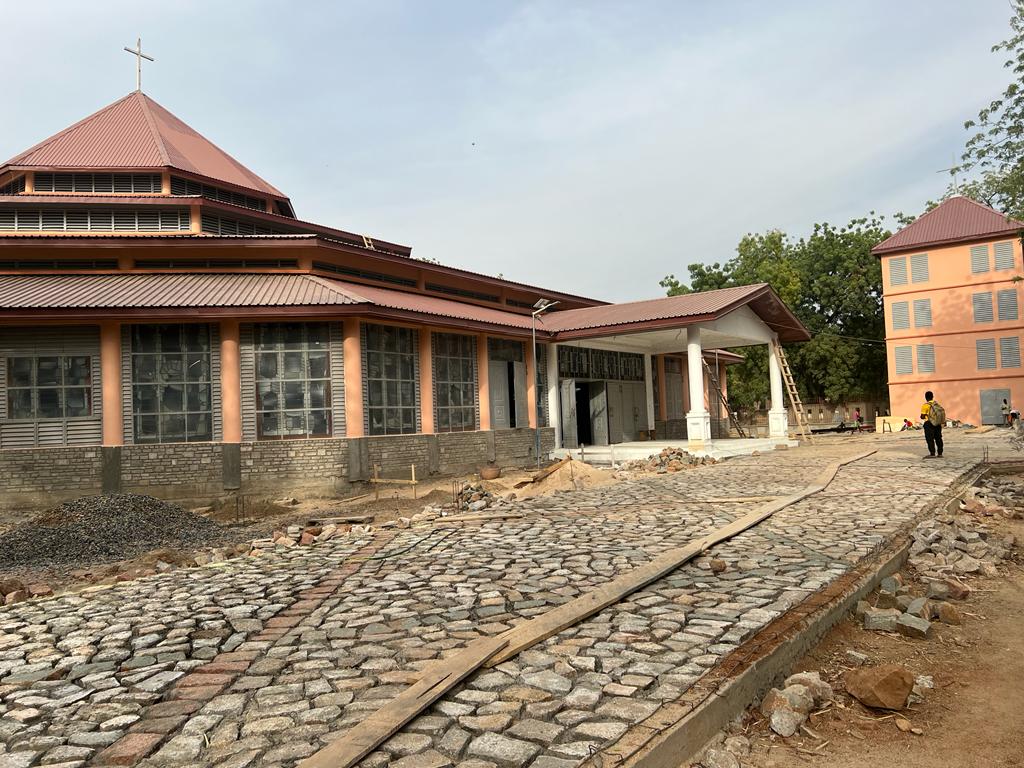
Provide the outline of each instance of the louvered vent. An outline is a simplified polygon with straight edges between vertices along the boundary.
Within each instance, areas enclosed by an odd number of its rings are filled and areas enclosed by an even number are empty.
[[[1015,266],[1015,260],[1012,240],[1011,241],[997,243],[994,245],[995,265],[995,270],[1002,270],[1013,269]]]
[[[312,267],[316,270],[358,278],[383,282],[410,287],[417,287],[417,281],[412,279],[404,278],[377,272],[323,262],[314,262]]]
[[[243,236],[289,234],[282,230],[253,222],[222,217],[207,213],[202,215],[202,229],[204,233],[223,236]]]
[[[1000,345],[1000,366],[1003,368],[1015,368],[1020,367],[1021,363],[1020,352],[1020,342],[1019,337],[1005,337],[999,339]]]
[[[977,366],[979,370],[996,369],[996,364],[995,339],[978,339],[976,343]]]
[[[249,196],[188,179],[171,176],[171,195],[188,196],[200,196],[210,199],[260,211],[266,211],[266,203],[264,199]]]
[[[903,285],[907,284],[907,261],[906,257],[892,257],[889,262],[890,285]]]
[[[998,290],[997,295],[997,303],[998,319],[1001,321],[1018,319],[1018,300],[1016,288]]]
[[[931,303],[930,299],[918,299],[913,301],[914,319],[914,325],[919,328],[932,326],[932,320]]]
[[[919,373],[935,373],[935,368],[934,345],[930,344],[917,345],[917,369]]]
[[[66,210],[56,209],[34,210],[17,209],[13,210],[0,210],[0,230],[21,231],[68,232],[137,232],[188,231],[190,227],[190,212],[186,209],[166,211],[138,210],[88,210],[76,209]]]
[[[928,254],[915,254],[910,257],[911,269],[911,281],[914,283],[928,282],[929,278]]]
[[[62,259],[58,260],[0,260],[0,270],[36,271],[43,270],[47,271],[64,270],[117,270],[118,264],[116,259],[79,260],[71,259]]]
[[[892,322],[893,330],[902,330],[910,328],[909,311],[909,305],[907,301],[895,302],[891,305]]]
[[[912,346],[897,346],[894,351],[895,359],[895,373],[901,375],[913,373],[913,362],[912,358],[913,350]]]
[[[986,292],[984,293],[975,293],[972,297],[974,316],[974,322],[979,323],[993,322],[993,306],[991,293]]]
[[[36,173],[34,187],[36,192],[147,194],[162,193],[162,179],[160,174],[71,173]]]
[[[20,176],[3,185],[0,185],[0,195],[13,195],[23,193],[25,190],[25,176]]]
[[[982,245],[972,246],[970,250],[971,268],[972,273],[976,274],[988,272],[990,268],[989,263],[989,252],[987,243]]]

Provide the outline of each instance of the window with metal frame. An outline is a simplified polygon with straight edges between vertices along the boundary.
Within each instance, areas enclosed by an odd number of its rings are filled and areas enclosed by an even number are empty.
[[[997,367],[996,363],[995,340],[991,339],[980,339],[976,340],[976,350],[977,366],[978,370],[994,369]]]
[[[901,285],[906,285],[908,281],[907,259],[904,255],[899,257],[891,257],[889,261],[889,269],[890,285],[894,286]]]
[[[1020,340],[1018,336],[1012,337],[1004,337],[999,339],[1000,353],[1000,367],[1005,368],[1017,368],[1021,367],[1020,349]]]
[[[988,244],[983,244],[970,247],[971,273],[976,274],[990,272],[989,249]]]
[[[892,326],[893,330],[902,330],[910,328],[909,302],[905,301],[892,302],[891,309]]]
[[[917,283],[927,282],[929,279],[929,269],[928,254],[915,254],[910,257],[911,275],[911,283]]]
[[[367,402],[368,434],[373,435],[411,434],[416,432],[417,389],[417,372],[416,331],[408,328],[368,324],[364,326],[366,363],[364,375]]]
[[[476,371],[477,359],[477,337],[447,333],[434,333],[432,337],[433,347],[433,369],[436,421],[435,427],[438,432],[472,431],[477,429],[477,397],[478,387]]]
[[[1014,320],[1018,320],[1018,297],[1016,288],[1010,288],[997,291],[997,305],[998,319],[1001,321]]]
[[[58,232],[62,231],[71,232],[149,232],[188,231],[191,225],[189,209],[160,210],[154,207],[143,210],[119,209],[12,209],[0,210],[0,230]]]
[[[91,357],[83,355],[41,355],[37,356],[12,356],[7,358],[6,390],[8,407],[7,418],[13,420],[33,420],[62,419],[92,416],[92,394]]]
[[[916,299],[913,301],[914,323],[915,327],[919,328],[930,327],[932,324],[931,299]]]
[[[994,244],[994,266],[996,270],[1002,270],[1013,269],[1015,265],[1014,245],[1012,241],[1007,241]]]
[[[211,345],[210,330],[207,324],[162,325],[136,325],[131,328],[132,388],[132,405],[134,441],[138,443],[195,442],[213,440]]]
[[[919,373],[935,373],[935,353],[933,344],[922,344],[917,346],[917,369]]]
[[[974,323],[986,323],[993,322],[993,305],[991,292],[984,292],[982,293],[974,293],[972,296],[974,319]]]
[[[913,374],[913,346],[898,346],[894,348],[895,369],[895,373],[899,375]]]
[[[332,434],[329,328],[328,323],[273,323],[254,325],[257,413],[257,439],[273,439],[326,437]]]
[[[17,177],[3,185],[0,185],[0,195],[14,195],[22,193],[25,191],[25,177],[23,175]]]

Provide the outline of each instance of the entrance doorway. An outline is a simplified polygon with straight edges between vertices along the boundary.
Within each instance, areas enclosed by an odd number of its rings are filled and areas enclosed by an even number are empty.
[[[1012,407],[1011,394],[1009,389],[989,389],[980,391],[981,424],[986,425],[999,425],[1004,424],[1006,420],[1002,412],[1002,402],[1005,398]]]

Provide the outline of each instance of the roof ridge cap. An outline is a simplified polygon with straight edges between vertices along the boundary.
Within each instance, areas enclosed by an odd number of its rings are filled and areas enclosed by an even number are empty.
[[[132,95],[137,95],[142,110],[152,137],[157,147],[157,149],[165,165],[170,167],[172,165],[168,151],[161,135],[157,127],[149,106],[149,97],[142,90],[138,90]]]
[[[1,165],[0,169],[8,165],[17,164],[16,161],[21,158],[49,145],[70,132],[94,119],[100,115],[127,100],[137,92],[133,92],[109,104],[104,106],[69,126],[68,126],[38,143],[24,150],[11,158]]]

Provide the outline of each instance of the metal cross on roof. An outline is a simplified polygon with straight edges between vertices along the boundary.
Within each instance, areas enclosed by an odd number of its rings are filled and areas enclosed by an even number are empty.
[[[156,60],[155,59],[143,53],[141,46],[141,38],[138,38],[136,49],[124,47],[124,51],[131,53],[137,57],[137,90],[141,91],[142,58],[152,62]]]

